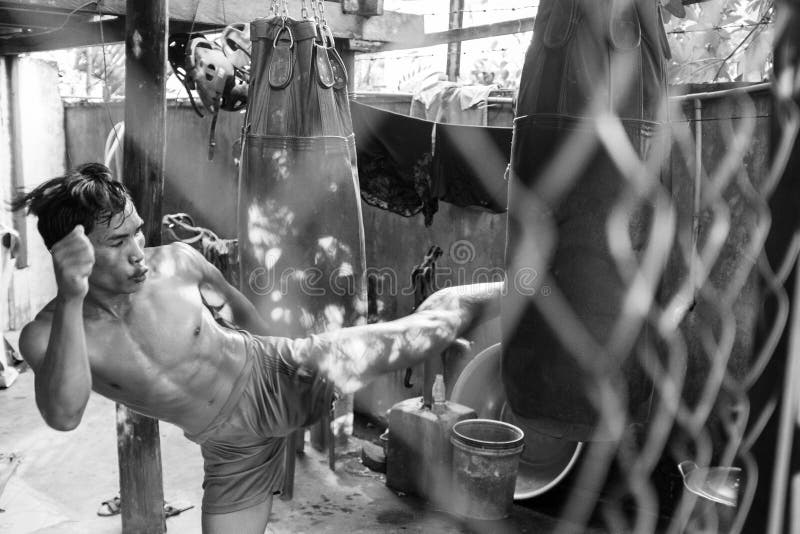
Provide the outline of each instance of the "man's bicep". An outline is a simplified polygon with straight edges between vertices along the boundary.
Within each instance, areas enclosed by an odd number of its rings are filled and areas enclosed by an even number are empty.
[[[26,363],[33,369],[34,373],[38,372],[45,358],[46,353],[49,341],[51,326],[43,321],[36,320],[30,323],[24,327],[20,335],[19,344],[21,354]]]

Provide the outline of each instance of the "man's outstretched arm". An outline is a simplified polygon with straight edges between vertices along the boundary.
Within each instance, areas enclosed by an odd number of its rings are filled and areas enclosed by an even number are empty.
[[[415,312],[405,317],[389,322],[347,328],[295,341],[294,354],[299,363],[316,367],[344,393],[354,392],[376,377],[389,372],[410,367],[441,353],[461,335],[481,320],[491,318],[499,313],[499,305],[504,283],[490,283],[451,287],[439,290],[422,303]]]

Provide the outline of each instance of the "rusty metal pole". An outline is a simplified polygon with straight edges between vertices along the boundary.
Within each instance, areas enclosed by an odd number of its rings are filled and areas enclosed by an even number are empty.
[[[126,9],[126,42],[125,123],[123,180],[128,188],[144,222],[144,230],[149,247],[159,245],[165,159],[166,131],[166,72],[167,56],[168,0],[151,0],[147,2],[128,2]],[[158,421],[135,413],[118,404],[117,409],[117,425],[122,523],[123,534],[163,534],[166,530]]]
[[[11,144],[10,161],[11,184],[14,192],[24,188],[25,184],[22,162],[23,157],[22,132],[22,124],[23,120],[20,101],[21,82],[20,78],[19,55],[5,56],[5,63],[7,84],[9,112],[8,125]],[[13,213],[13,225],[20,237],[20,248],[17,254],[16,263],[16,268],[21,269],[27,267],[27,230],[26,215],[23,210]]]

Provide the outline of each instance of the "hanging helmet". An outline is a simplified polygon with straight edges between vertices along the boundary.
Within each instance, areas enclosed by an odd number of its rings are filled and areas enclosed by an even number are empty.
[[[219,41],[222,49],[224,53],[229,59],[235,68],[240,70],[249,75],[252,44],[250,38],[250,29],[248,24],[242,23],[234,23],[226,27],[223,31]]]
[[[168,44],[168,61],[176,77],[186,89],[194,111],[201,117],[203,116],[191,92],[195,87],[188,58],[189,48],[189,42],[194,39],[204,39],[203,35],[199,33],[177,33],[170,34]]]
[[[168,61],[175,75],[184,85],[188,85],[193,88],[190,72],[191,68],[188,59],[189,50],[188,47],[189,43],[195,39],[205,39],[205,35],[198,33],[176,33],[169,36],[168,47],[167,51],[168,55]]]
[[[190,69],[189,73],[194,82],[198,94],[204,106],[212,113],[217,113],[220,109],[233,110],[241,108],[241,87],[237,88],[233,65],[218,46],[204,38],[195,38],[190,41],[188,59]]]
[[[249,84],[237,76],[231,77],[229,85],[227,86],[222,98],[221,109],[228,111],[236,111],[240,110],[246,106],[247,102],[249,88]]]
[[[203,106],[212,114],[216,114],[220,109],[228,111],[237,111],[243,108],[247,101],[248,85],[243,77],[238,75],[237,71],[217,43],[208,40],[202,33],[178,33],[170,35],[168,46],[168,60],[176,76],[186,89],[193,107],[199,116],[203,116],[192,95],[192,90],[196,90]]]

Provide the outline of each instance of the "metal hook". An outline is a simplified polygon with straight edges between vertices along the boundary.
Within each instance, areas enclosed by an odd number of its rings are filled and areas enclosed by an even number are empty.
[[[290,27],[285,24],[285,21],[282,21],[282,26],[277,32],[273,41],[273,48],[276,48],[281,35],[285,30],[289,34],[290,40],[289,49],[293,48],[294,42],[293,34]]]

